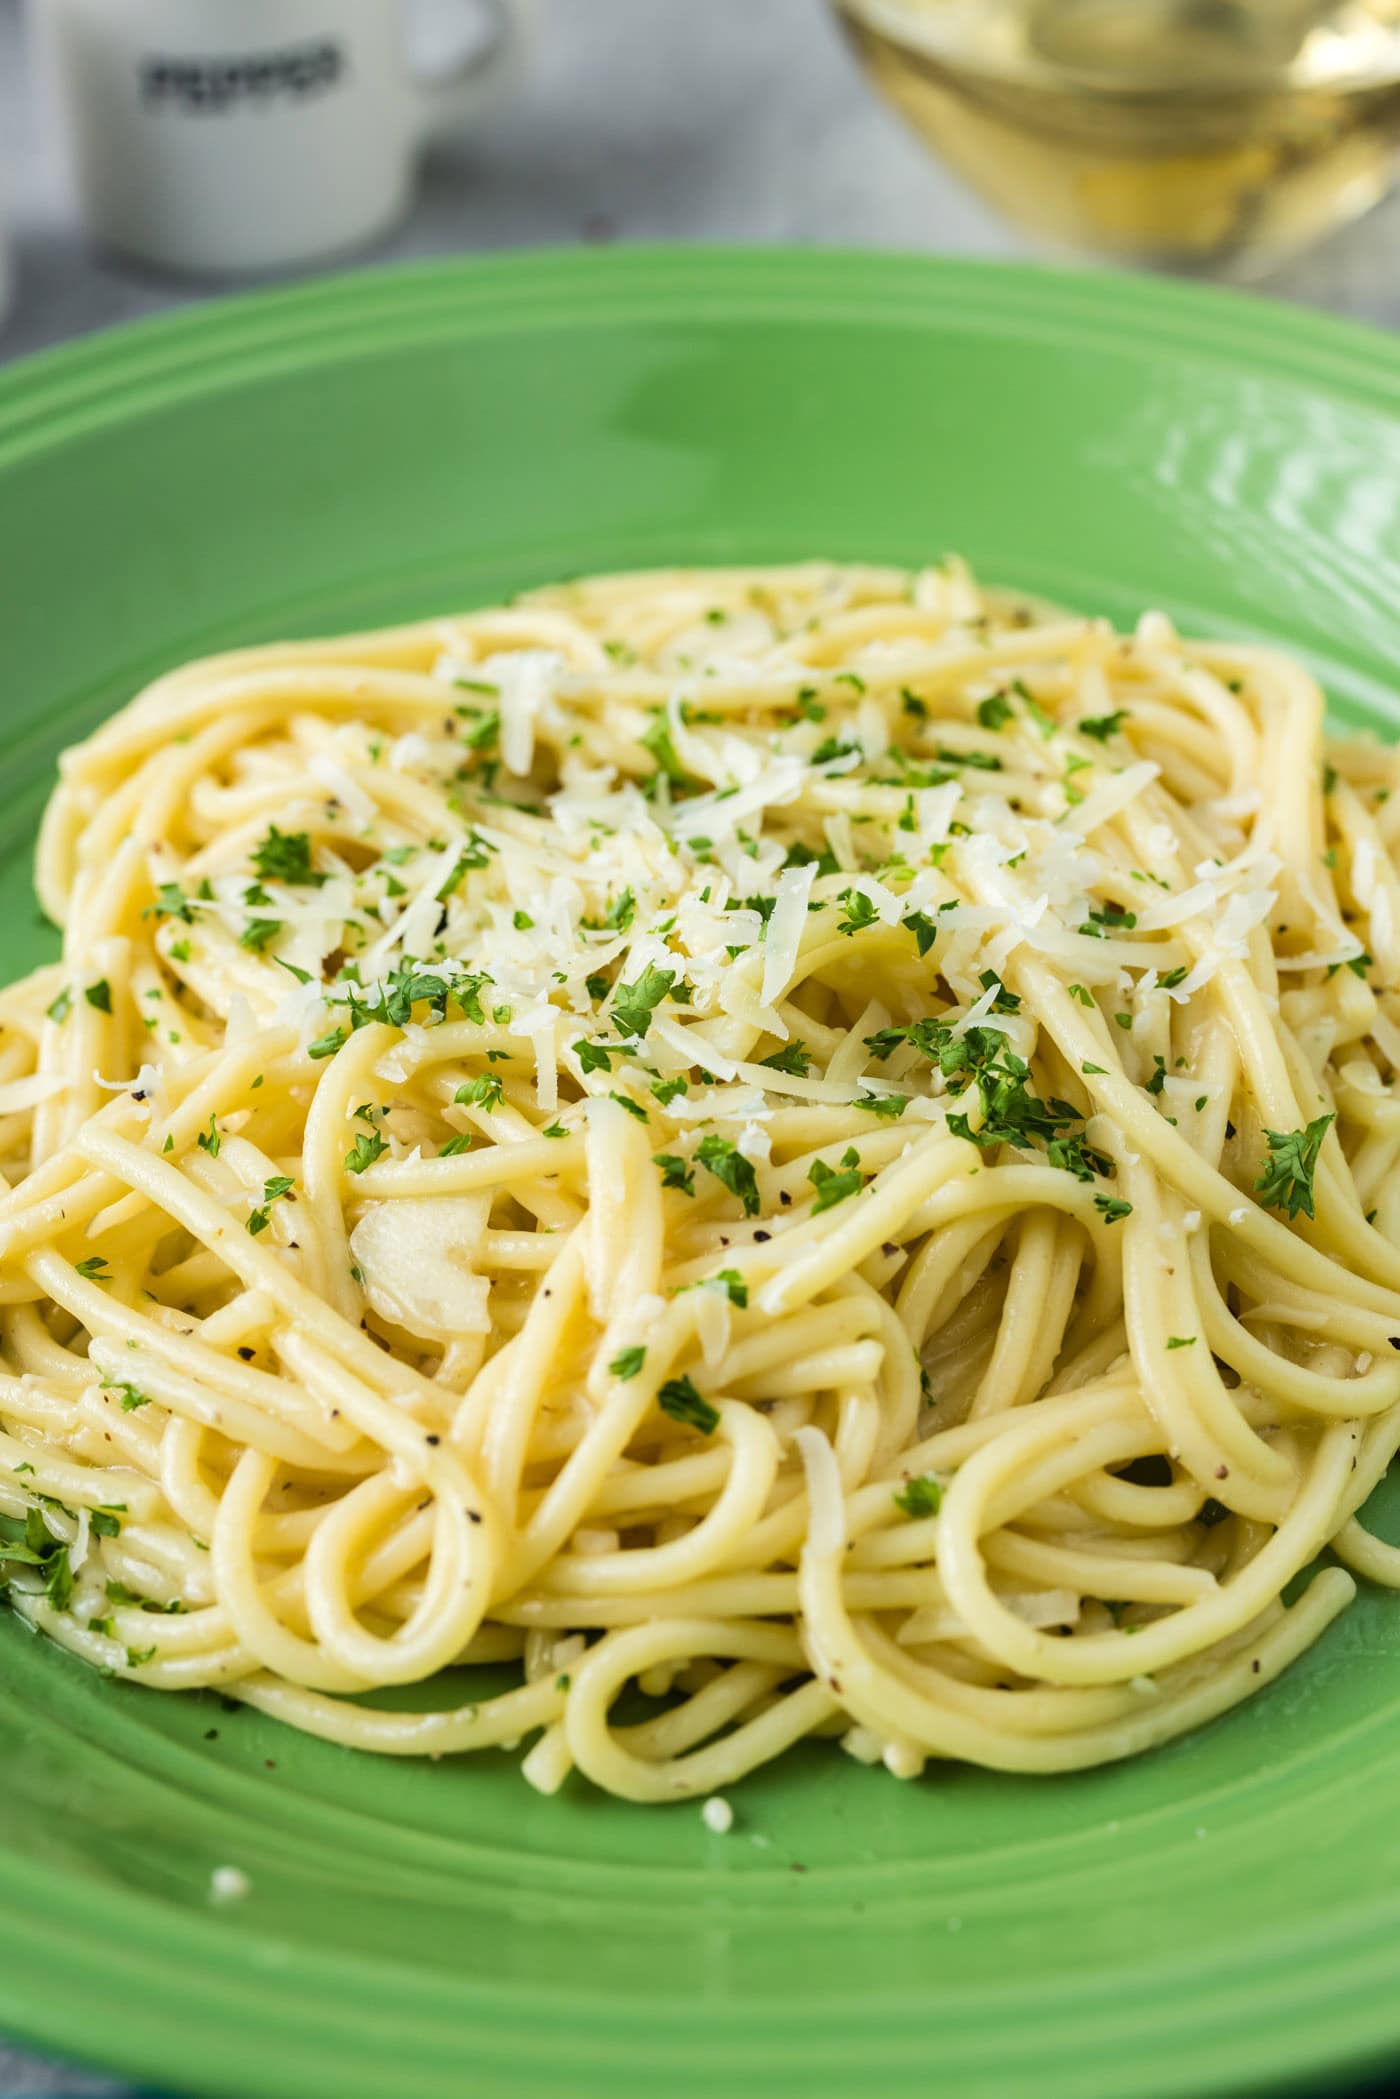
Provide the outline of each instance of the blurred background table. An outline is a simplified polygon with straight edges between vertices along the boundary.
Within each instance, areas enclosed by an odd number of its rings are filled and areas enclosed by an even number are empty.
[[[372,263],[544,244],[664,240],[851,244],[998,256],[1025,255],[1027,245],[944,173],[867,87],[820,0],[542,0],[539,45],[529,84],[512,109],[428,161],[417,209],[396,237],[358,259]],[[69,220],[40,138],[23,59],[18,0],[0,0],[0,190],[8,195],[18,274],[16,305],[0,333],[0,360],[207,296],[202,288],[146,276],[91,254]],[[1261,289],[1270,294],[1386,326],[1400,326],[1400,201],[1400,196]],[[79,2099],[118,2092],[109,2082],[0,2049],[0,2099]]]
[[[527,89],[513,107],[428,162],[417,210],[396,237],[362,257],[377,262],[540,244],[662,240],[854,244],[1003,256],[1028,253],[1026,244],[944,173],[867,87],[820,0],[540,0],[539,47]],[[142,276],[91,255],[68,221],[41,148],[21,60],[18,0],[0,0],[0,192],[9,191],[19,270],[17,304],[0,334],[0,358],[22,354],[107,324],[157,312],[201,294],[198,288]],[[1390,326],[1400,325],[1400,201],[1399,197],[1263,287],[1274,295]]]

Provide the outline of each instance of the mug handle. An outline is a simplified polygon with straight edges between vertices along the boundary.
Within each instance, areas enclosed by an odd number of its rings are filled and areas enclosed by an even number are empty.
[[[413,72],[412,79],[419,99],[421,143],[431,143],[449,135],[518,91],[533,38],[535,0],[474,0],[478,9],[483,6],[491,21],[491,33],[483,48],[440,70]]]

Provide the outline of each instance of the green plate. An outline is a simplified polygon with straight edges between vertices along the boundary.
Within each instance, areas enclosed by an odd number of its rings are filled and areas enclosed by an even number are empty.
[[[0,1629],[0,2027],[188,2091],[311,2099],[786,2099],[924,2099],[932,2088],[966,2099],[1183,2099],[1309,2082],[1330,2089],[1400,2049],[1400,1599],[1370,1593],[1281,1684],[1192,1739],[1097,1775],[1025,1780],[952,1768],[905,1787],[826,1748],[800,1751],[738,1789],[733,1833],[710,1835],[695,1807],[647,1811],[569,1788],[540,1800],[504,1756],[417,1766],[374,1760],[296,1737],[251,1713],[105,1682],[7,1622]],[[569,254],[363,276],[213,306],[17,366],[0,379],[0,901],[4,965],[15,971],[50,950],[29,898],[28,847],[56,752],[162,666],[220,644],[417,615],[586,568],[830,555],[918,562],[959,547],[991,577],[1124,617],[1151,603],[1217,630],[1279,638],[1322,668],[1341,718],[1396,724],[1400,625],[1400,353],[1388,342],[1265,305],[1158,286],[873,256],[757,252]],[[229,1863],[250,1876],[247,1900],[211,1908],[210,1872]]]

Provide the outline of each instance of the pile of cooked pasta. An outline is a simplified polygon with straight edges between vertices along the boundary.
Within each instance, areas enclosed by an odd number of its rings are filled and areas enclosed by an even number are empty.
[[[1322,695],[1304,671],[1268,649],[1182,640],[1159,614],[1128,635],[978,587],[959,565],[921,572],[819,565],[598,577],[397,631],[228,654],[166,676],[66,758],[39,849],[40,895],[65,932],[63,956],[0,997],[0,1577],[26,1620],[99,1668],[162,1689],[212,1686],[318,1736],[396,1755],[521,1746],[527,1780],[551,1792],[572,1772],[638,1802],[709,1795],[813,1733],[907,1778],[938,1758],[1044,1773],[1125,1757],[1212,1718],[1279,1674],[1369,1578],[1400,1586],[1400,1556],[1356,1520],[1400,1443],[1400,814],[1394,754],[1376,743],[1324,744]],[[517,1666],[499,1696],[456,1674],[392,1712],[356,1696],[485,1662]]]

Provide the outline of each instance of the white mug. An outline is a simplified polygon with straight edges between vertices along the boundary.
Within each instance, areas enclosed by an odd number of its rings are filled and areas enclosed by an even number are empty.
[[[532,0],[469,0],[463,13],[488,14],[493,33],[487,48],[441,71],[422,74],[408,62],[405,0],[33,0],[41,46],[66,130],[70,169],[88,230],[99,242],[156,266],[189,273],[222,275],[275,271],[365,245],[391,228],[409,206],[420,146],[477,115],[518,79]]]

